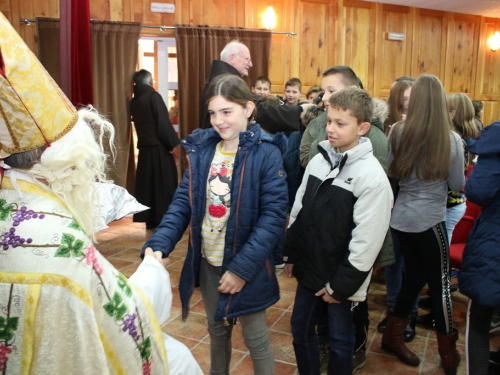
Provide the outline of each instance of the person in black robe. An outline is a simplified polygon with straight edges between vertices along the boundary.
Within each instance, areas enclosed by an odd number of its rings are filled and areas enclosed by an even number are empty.
[[[143,69],[134,73],[134,96],[130,104],[130,109],[138,139],[137,146],[139,150],[135,189],[135,198],[141,203],[151,208],[133,216],[133,222],[146,222],[146,229],[152,229],[158,225],[171,202],[178,184],[177,169],[173,153],[179,143],[179,139],[169,119],[168,110],[160,94],[156,92],[153,86],[154,81],[150,72]]]

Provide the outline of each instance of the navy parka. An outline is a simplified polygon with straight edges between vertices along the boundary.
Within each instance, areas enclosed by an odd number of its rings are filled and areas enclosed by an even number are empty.
[[[228,269],[246,281],[242,290],[234,295],[220,293],[215,320],[231,319],[241,315],[262,311],[279,300],[279,289],[275,273],[274,252],[278,241],[283,238],[287,219],[288,201],[286,178],[282,163],[282,156],[286,149],[286,138],[280,133],[273,137],[261,130],[260,125],[253,125],[249,131],[240,133],[240,140],[235,159],[232,179],[230,215],[227,222],[224,253],[221,277]],[[215,149],[221,138],[214,129],[198,129],[181,142],[187,153],[189,166],[177,190],[172,203],[152,237],[144,244],[142,256],[146,247],[150,247],[155,251],[161,251],[166,257],[170,254],[189,225],[189,245],[179,284],[183,315],[183,320],[187,317],[190,299],[195,287],[199,285],[199,273],[201,257],[201,230],[206,208],[206,187],[210,165],[215,153]]]
[[[473,168],[469,179],[466,183],[466,198],[483,207],[482,211],[469,235],[459,273],[459,283],[460,291],[482,306],[500,308],[500,122],[496,122],[484,128],[484,129],[477,139],[468,139],[468,150],[473,154],[479,155],[478,162]]]

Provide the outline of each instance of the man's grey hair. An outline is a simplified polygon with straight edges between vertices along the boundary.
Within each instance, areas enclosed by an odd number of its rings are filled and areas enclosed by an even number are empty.
[[[133,78],[134,83],[137,84],[147,84],[149,85],[151,83],[152,75],[150,72],[144,69],[142,69],[134,73]]]
[[[229,61],[229,56],[232,54],[238,54],[240,50],[239,51],[239,47],[242,43],[237,40],[233,40],[227,44],[221,52],[220,55],[220,60],[228,63]]]

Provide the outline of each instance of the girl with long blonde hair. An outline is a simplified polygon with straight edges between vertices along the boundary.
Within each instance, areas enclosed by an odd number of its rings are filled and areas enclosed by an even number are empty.
[[[392,214],[390,226],[400,243],[405,265],[406,275],[393,312],[388,314],[387,323],[382,342],[382,348],[387,351],[394,352],[401,361],[412,366],[419,366],[420,359],[406,347],[403,334],[413,305],[423,286],[427,283],[431,292],[432,304],[435,315],[439,353],[446,374],[455,374],[460,358],[456,348],[458,333],[453,327],[451,298],[449,280],[449,247],[445,227],[447,192],[449,188],[460,191],[464,184],[462,143],[459,135],[454,132],[447,107],[444,88],[437,77],[430,75],[421,75],[413,85],[406,120],[394,126],[389,136],[389,176],[399,180],[399,192]]]

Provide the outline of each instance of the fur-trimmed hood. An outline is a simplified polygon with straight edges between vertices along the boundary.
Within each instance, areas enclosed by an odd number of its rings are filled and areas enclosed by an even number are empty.
[[[377,118],[381,121],[380,122],[384,123],[388,117],[389,113],[389,107],[386,101],[382,99],[376,98],[372,98],[373,108],[373,118]]]

